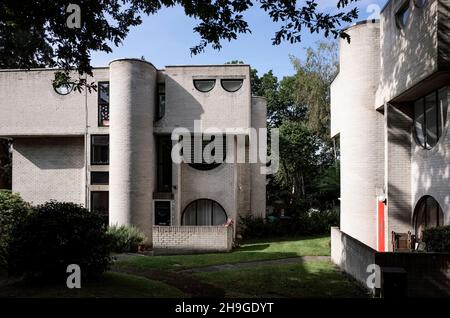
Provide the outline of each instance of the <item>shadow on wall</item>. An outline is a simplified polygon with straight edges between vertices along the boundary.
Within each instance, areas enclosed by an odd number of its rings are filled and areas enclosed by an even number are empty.
[[[166,132],[170,132],[177,127],[184,127],[192,130],[194,126],[194,120],[201,120],[201,116],[204,112],[204,108],[186,88],[182,86],[173,78],[169,74],[165,78],[166,93],[165,114],[163,118],[155,122],[155,128],[156,130],[160,129]]]
[[[55,170],[78,169],[82,169],[84,166],[84,137],[54,137],[50,138],[21,138],[15,139],[13,143],[14,151],[21,155],[24,159],[29,161],[35,166],[43,170]]]

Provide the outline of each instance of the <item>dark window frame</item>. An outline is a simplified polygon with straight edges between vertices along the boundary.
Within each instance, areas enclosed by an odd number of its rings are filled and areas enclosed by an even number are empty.
[[[223,149],[223,156],[222,161],[221,163],[217,162],[209,163],[203,162],[203,152],[205,147],[210,143],[214,142],[214,140],[215,139],[211,138],[216,136],[212,135],[210,140],[204,140],[202,134],[202,163],[197,163],[193,162],[195,158],[194,152],[195,150],[195,138],[193,134],[191,134],[191,162],[187,164],[193,168],[199,171],[210,171],[215,169],[221,166],[226,162],[227,148],[227,138],[226,134],[222,135]]]
[[[107,103],[102,101],[100,97],[100,86],[104,84],[108,84],[108,99],[110,99],[110,83],[109,81],[101,81],[97,83],[98,89],[98,108],[97,106],[98,112],[98,126],[101,127],[110,127],[109,122],[108,125],[103,124],[102,115],[102,109],[103,107],[107,107],[108,109],[108,121],[110,120],[110,113],[109,115],[110,108],[109,110],[110,104],[110,100]]]
[[[213,90],[215,87],[217,81],[214,77],[214,79],[195,79],[193,80],[193,84],[196,90],[203,93],[207,93]],[[211,82],[212,80],[213,84],[212,86],[209,90],[203,91],[205,90],[200,90],[196,84],[198,82]]]
[[[244,80],[243,78],[237,78],[235,79],[230,78],[226,79],[221,79],[221,87],[226,91],[232,93],[234,93],[238,91],[242,88]],[[229,90],[224,87],[224,82],[230,82],[232,81],[240,81],[240,87],[235,90]]]
[[[195,204],[195,224],[197,224],[193,226],[201,226],[199,225],[198,224],[198,202],[203,201],[207,201],[211,203],[211,212],[210,210],[211,216],[211,223],[214,224],[214,204],[217,204],[222,210],[225,216],[225,220],[228,220],[228,215],[226,211],[221,204],[214,200],[206,198],[201,198],[193,201],[188,204],[183,211],[182,215],[181,216],[181,226],[185,226],[184,218],[185,214],[191,206]],[[215,226],[213,225],[208,225],[211,226]]]
[[[109,165],[110,161],[110,141],[109,134],[92,134],[90,140],[91,145],[90,150],[90,164],[93,165]],[[93,159],[94,148],[94,144],[93,139],[96,137],[108,137],[108,159],[107,163],[99,162],[94,162]]]
[[[93,185],[109,185],[109,171],[91,171],[90,174],[90,184]],[[108,176],[106,177],[107,181],[105,182],[95,182],[95,184],[93,180],[96,178],[92,177],[95,175],[93,174],[105,174]]]
[[[414,209],[413,219],[413,223],[414,231],[417,238],[422,233],[417,233],[418,229],[418,218],[421,210],[423,209],[425,218],[425,228],[428,228],[429,217],[430,215],[428,206],[431,200],[435,205],[437,207],[436,212],[435,218],[436,222],[436,226],[440,226],[441,220],[443,223],[445,217],[441,206],[437,200],[433,196],[429,195],[425,195],[420,198],[416,205]]]
[[[95,190],[97,191],[90,191],[90,211],[93,212],[94,210],[93,206],[94,200],[94,195],[98,193],[107,193],[108,199],[108,211],[98,211],[97,209],[97,212],[102,213],[106,213],[107,221],[106,223],[109,224],[109,214],[110,210],[109,203],[109,191],[99,191]]]
[[[157,104],[155,116],[155,121],[157,121],[163,118],[165,114],[166,96],[166,87],[165,83],[157,83],[156,106]],[[161,100],[162,96],[164,101],[162,104]]]
[[[158,226],[171,226],[172,224],[172,200],[166,200],[156,199],[158,200],[154,200],[154,216],[153,225]],[[157,215],[156,211],[157,207],[157,203],[159,202],[163,202],[168,204],[169,206],[169,220],[168,225],[162,225],[156,224],[157,220],[156,221]]]
[[[157,188],[157,192],[166,193],[172,193],[172,185],[173,187],[172,180],[173,174],[171,154],[172,144],[172,140],[170,135],[163,135],[156,138],[157,149],[156,154],[157,158],[156,159]],[[162,152],[164,150],[163,147],[168,145],[164,145],[164,143],[170,144],[170,152],[167,156],[170,158],[170,162],[166,162],[169,161],[163,159],[167,159]],[[164,176],[165,176],[164,172],[168,172],[164,169],[165,165],[170,171],[169,184],[165,187],[165,180]]]
[[[445,86],[431,92],[424,96],[418,99],[413,103],[414,107],[413,124],[414,132],[414,137],[416,144],[423,148],[423,149],[430,150],[436,146],[439,142],[445,129],[447,122],[447,118],[441,118],[440,99],[440,91],[443,90],[446,92],[447,100],[447,108],[444,115],[448,116],[448,108],[449,104],[448,95],[448,88]],[[436,119],[437,131],[437,135],[436,144],[429,146],[428,140],[427,117],[427,98],[434,94],[435,99]],[[422,103],[423,129],[422,133],[424,138],[423,145],[420,141],[417,134],[416,123],[416,119],[415,106],[418,101]]]

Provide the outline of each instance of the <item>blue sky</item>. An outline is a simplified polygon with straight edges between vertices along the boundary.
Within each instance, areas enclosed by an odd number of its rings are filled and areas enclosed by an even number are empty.
[[[304,30],[301,43],[293,44],[284,43],[278,46],[273,46],[271,39],[279,26],[271,21],[265,12],[255,6],[246,13],[245,17],[253,34],[240,35],[237,40],[230,42],[223,42],[223,47],[219,52],[208,47],[206,52],[196,56],[191,56],[189,48],[197,44],[200,39],[198,35],[192,31],[197,21],[185,16],[182,8],[178,7],[160,10],[156,15],[143,17],[143,23],[139,26],[132,28],[124,42],[118,47],[113,47],[113,53],[109,54],[96,52],[92,53],[92,65],[97,66],[106,66],[111,59],[123,57],[144,57],[158,68],[163,68],[167,65],[188,64],[221,64],[233,60],[241,60],[255,68],[262,74],[272,69],[275,75],[280,78],[287,75],[292,75],[294,71],[289,59],[289,54],[302,59],[305,55],[305,48],[314,46],[316,42],[325,39],[321,34],[310,35],[308,31]],[[355,4],[360,10],[360,20],[374,17],[377,13],[378,9],[383,7],[387,0],[361,0]],[[332,12],[338,0],[319,0],[320,5],[323,10]]]

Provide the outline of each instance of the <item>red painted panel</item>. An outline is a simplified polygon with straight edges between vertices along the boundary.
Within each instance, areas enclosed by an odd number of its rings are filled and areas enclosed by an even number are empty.
[[[384,202],[379,201],[378,204],[378,251],[381,252],[385,252],[385,227]]]

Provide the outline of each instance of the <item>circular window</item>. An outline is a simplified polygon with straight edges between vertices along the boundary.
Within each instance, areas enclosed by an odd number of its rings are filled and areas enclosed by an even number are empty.
[[[227,215],[225,211],[221,205],[215,201],[208,199],[200,199],[190,203],[186,208],[183,213],[182,220],[182,225],[189,226],[205,226],[222,225],[227,222]]]
[[[396,14],[396,21],[397,27],[402,28],[406,26],[410,18],[411,13],[410,2],[409,0],[407,1],[406,1]]]
[[[216,81],[215,79],[200,79],[198,80],[194,80],[193,82],[194,86],[198,91],[203,92],[205,93],[210,91],[214,88]]]
[[[414,131],[416,143],[426,149],[430,149],[435,146],[443,134],[447,119],[448,102],[449,100],[448,96],[449,91],[446,87],[430,94],[425,97],[418,100],[414,103]]]
[[[199,135],[197,136],[192,136],[188,140],[188,142],[183,144],[183,149],[190,150],[185,154],[189,156],[189,158],[187,158],[190,166],[198,170],[211,170],[216,168],[221,165],[225,161],[226,157],[226,136],[215,136]]]
[[[425,196],[420,199],[415,209],[413,219],[416,238],[420,240],[422,239],[423,232],[425,229],[437,227],[443,225],[443,212],[437,201],[433,197],[429,196]]]
[[[54,91],[55,90],[57,94],[62,95],[67,95],[72,91],[73,87],[71,84],[61,84],[61,85],[54,87]]]
[[[230,92],[235,92],[239,90],[242,86],[243,84],[243,80],[241,79],[222,79],[221,82],[222,87],[227,91]]]

